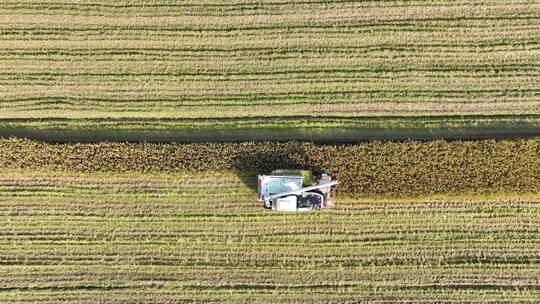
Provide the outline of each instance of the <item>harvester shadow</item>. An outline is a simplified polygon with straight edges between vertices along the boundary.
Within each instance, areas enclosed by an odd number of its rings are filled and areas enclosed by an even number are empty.
[[[321,168],[315,164],[306,146],[302,144],[293,147],[289,144],[286,146],[278,146],[278,148],[271,151],[254,151],[251,153],[241,153],[232,159],[232,166],[235,173],[242,181],[245,185],[254,191],[257,191],[257,175],[269,174],[274,170],[280,169],[303,170],[310,170],[315,174],[319,174],[323,172]]]

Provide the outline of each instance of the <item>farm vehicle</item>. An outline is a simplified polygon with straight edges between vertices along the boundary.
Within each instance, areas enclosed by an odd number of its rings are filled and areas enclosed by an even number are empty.
[[[333,207],[333,203],[331,199],[331,191],[333,186],[337,185],[337,181],[332,179],[330,175],[324,173],[319,176],[313,177],[309,171],[276,170],[272,172],[272,175],[258,175],[257,199],[266,208],[278,211],[308,211],[316,209],[329,208]],[[282,174],[288,171],[306,173],[308,174]]]

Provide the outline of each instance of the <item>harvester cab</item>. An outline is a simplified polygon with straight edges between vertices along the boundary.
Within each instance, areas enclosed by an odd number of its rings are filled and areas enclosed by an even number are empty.
[[[281,174],[286,170],[277,170],[278,175],[258,175],[258,183],[257,200],[267,208],[277,211],[309,211],[315,209],[329,208],[334,207],[331,198],[331,191],[333,186],[337,185],[337,181],[332,179],[330,175],[324,173],[319,176],[313,177],[309,171],[304,171],[310,174],[285,175]]]

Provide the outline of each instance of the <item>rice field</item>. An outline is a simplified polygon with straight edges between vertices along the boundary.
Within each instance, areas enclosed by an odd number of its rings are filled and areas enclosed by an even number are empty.
[[[13,303],[213,303],[457,303],[536,303],[540,295],[540,194],[538,140],[515,141],[369,143],[344,146],[318,146],[306,143],[268,144],[192,144],[188,145],[107,143],[91,144],[50,144],[13,139],[0,142],[0,302]],[[303,213],[282,213],[265,210],[255,199],[255,173],[266,173],[275,166],[289,166],[294,164],[307,168],[316,164],[336,175],[340,183],[334,199],[337,208]]]
[[[0,167],[9,170],[32,170],[37,172],[64,171],[95,173],[112,172],[153,173],[203,173],[210,172],[235,173],[254,189],[256,174],[267,174],[276,169],[288,168],[313,170],[316,174],[327,172],[339,180],[340,184],[337,190],[341,194],[356,197],[387,197],[396,198],[438,195],[513,194],[540,193],[540,139],[505,141],[484,140],[480,141],[440,141],[374,142],[351,145],[316,145],[312,143],[291,142],[287,143],[225,143],[161,144],[137,143],[53,144],[19,139],[0,140]]]
[[[447,0],[381,1],[285,1],[277,0],[263,1],[134,1],[122,0],[106,3],[85,0],[55,1],[6,0],[0,3],[0,136],[20,136],[50,141],[71,142],[108,140],[169,142],[267,140],[305,140],[325,142],[347,142],[372,139],[493,138],[540,136],[540,51],[540,6],[536,0],[452,1]]]
[[[0,8],[0,303],[511,303],[538,303],[540,292],[540,3],[536,0],[418,0],[404,1],[300,0],[186,0],[180,1],[2,0]],[[302,169],[329,173],[338,179],[334,208],[304,213],[282,213],[265,210],[255,200],[256,175],[278,169]]]
[[[7,303],[98,303],[271,303],[384,303],[389,302],[458,303],[536,303],[540,295],[540,203],[538,195],[497,197],[486,197],[381,201],[377,202],[344,197],[337,197],[338,208],[306,214],[273,213],[261,208],[254,200],[255,192],[232,173],[161,174],[46,172],[3,170],[0,181],[0,301]]]

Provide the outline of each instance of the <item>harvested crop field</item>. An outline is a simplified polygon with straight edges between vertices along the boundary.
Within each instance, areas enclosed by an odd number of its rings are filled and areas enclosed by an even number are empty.
[[[341,197],[337,199],[338,208],[306,214],[273,213],[263,209],[254,201],[254,191],[233,174],[175,174],[79,173],[69,172],[43,173],[3,170],[0,182],[0,217],[2,224],[0,235],[0,300],[11,303],[41,302],[114,303],[171,303],[198,302],[243,303],[266,302],[278,303],[349,302],[378,303],[387,302],[486,303],[536,303],[540,295],[540,203],[538,195],[414,200],[370,201]]]
[[[188,145],[107,143],[91,144],[46,144],[24,140],[0,140],[0,301],[12,303],[40,302],[115,303],[209,303],[344,303],[418,302],[433,303],[535,303],[540,296],[540,161],[538,140],[506,141],[370,143],[347,146],[320,146],[303,143],[270,144],[192,144]],[[303,213],[283,213],[266,210],[255,200],[255,175],[283,166],[330,170],[339,179],[335,208]]]
[[[13,303],[507,303],[538,303],[540,296],[540,6],[537,0],[422,0],[402,1],[300,0],[188,0],[184,1],[2,0],[0,4],[0,303]],[[330,174],[337,182],[330,204],[325,192],[334,182],[327,175],[318,180],[321,184],[298,190],[300,177],[256,177],[276,169],[301,170]],[[305,212],[284,212],[264,209],[255,194],[266,178],[293,185],[295,189],[260,191],[283,200],[289,211],[316,208]]]
[[[169,142],[267,140],[305,140],[325,142],[351,142],[374,139],[491,138],[514,138],[540,135],[540,91],[538,87],[540,72],[540,6],[536,0],[484,1],[273,1],[130,1],[122,0],[109,3],[90,1],[50,1],[8,0],[0,4],[0,136],[20,136],[56,142],[90,142],[104,140]]]

